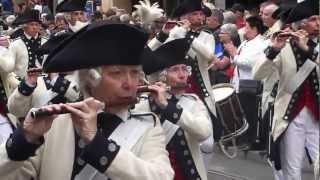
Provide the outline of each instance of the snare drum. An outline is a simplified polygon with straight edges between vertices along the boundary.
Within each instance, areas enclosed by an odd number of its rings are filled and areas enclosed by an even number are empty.
[[[244,116],[244,114],[239,100],[234,87],[230,84],[222,83],[224,84],[219,84],[212,87],[212,93],[214,97],[215,101],[215,105],[217,112],[218,119],[220,120],[223,127],[223,132],[220,140],[219,141],[220,145],[222,145],[228,141],[233,140],[235,140],[235,137],[239,136],[245,132],[248,128],[248,124]],[[235,147],[235,142],[234,145]]]

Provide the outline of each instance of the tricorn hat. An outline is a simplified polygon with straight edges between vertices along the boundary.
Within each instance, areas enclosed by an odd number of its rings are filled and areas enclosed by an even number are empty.
[[[18,15],[18,16],[13,23],[14,25],[18,25],[25,24],[31,22],[37,22],[42,23],[40,19],[40,12],[38,10],[32,9],[26,9],[23,14]]]
[[[59,4],[56,9],[56,12],[65,12],[80,11],[84,11],[86,3],[87,0],[65,0]]]
[[[282,6],[282,4],[271,14],[273,15],[271,15],[273,19],[279,19],[283,22],[285,21],[288,16],[288,15],[294,6],[295,5],[289,4],[291,5],[283,4]]]
[[[314,15],[319,15],[319,0],[306,0],[302,2],[297,4],[296,6],[292,8],[290,12],[288,13],[288,17],[286,18],[285,23],[288,24],[307,18]]]
[[[44,54],[48,54],[53,51],[56,47],[66,39],[70,37],[71,37],[72,33],[68,31],[64,31],[66,32],[59,32],[51,36],[50,39],[43,44],[37,49],[37,53],[42,55]]]
[[[172,16],[173,18],[177,18],[189,13],[196,11],[203,11],[206,16],[211,16],[211,10],[204,5],[201,0],[186,0],[179,4],[178,6],[173,12]]]
[[[123,24],[116,24],[108,22],[94,23],[85,27],[64,41],[50,53],[44,66],[44,72],[64,72],[82,69],[92,68],[94,67],[106,65],[137,65],[141,64],[141,55],[148,39],[148,34],[143,30],[131,25]]]
[[[154,51],[152,51],[149,57],[150,58],[144,57],[142,60],[143,69],[146,74],[149,75],[155,72],[159,71],[177,64],[185,64],[186,62],[186,55],[188,51],[190,48],[190,44],[187,38],[182,38],[184,39],[179,39],[173,40],[164,44]]]

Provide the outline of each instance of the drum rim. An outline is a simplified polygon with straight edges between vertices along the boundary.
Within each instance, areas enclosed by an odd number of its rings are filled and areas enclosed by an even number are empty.
[[[214,85],[213,84],[212,89],[215,89],[223,87],[229,87],[233,89],[234,90],[235,90],[234,86],[232,84],[228,83],[221,83],[219,84]]]
[[[225,87],[231,87],[229,88],[233,89],[233,93],[231,95],[235,93],[235,89],[233,85],[229,83],[219,83],[221,84],[214,85],[212,86],[212,90]],[[228,96],[224,98],[219,101],[214,100],[216,101],[214,102],[220,102],[224,101],[228,98],[230,97]]]

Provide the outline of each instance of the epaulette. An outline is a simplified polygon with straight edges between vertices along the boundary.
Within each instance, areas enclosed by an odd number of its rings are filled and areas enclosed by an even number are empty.
[[[153,121],[155,127],[156,123],[157,117],[157,115],[151,112],[143,112],[139,113],[135,112],[133,113],[132,113],[129,115],[133,118],[140,119],[138,120],[145,121]]]
[[[213,34],[212,33],[210,30],[206,29],[204,29],[200,30],[209,34]]]
[[[11,42],[13,42],[22,38],[19,36],[13,39],[11,39]]]

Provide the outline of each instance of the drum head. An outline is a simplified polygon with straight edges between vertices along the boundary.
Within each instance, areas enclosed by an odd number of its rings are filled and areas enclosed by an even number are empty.
[[[216,102],[219,102],[231,96],[235,91],[234,87],[230,84],[218,84],[220,85],[213,86],[213,90],[212,91],[214,98]]]

